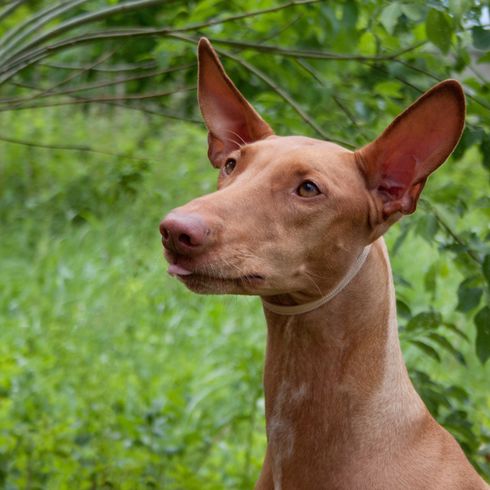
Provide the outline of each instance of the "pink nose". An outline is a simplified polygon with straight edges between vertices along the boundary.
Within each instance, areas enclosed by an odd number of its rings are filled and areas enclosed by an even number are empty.
[[[197,214],[188,214],[170,213],[160,224],[160,232],[162,236],[162,242],[165,248],[173,252],[182,253],[189,253],[201,251],[208,242],[210,231],[204,220]]]

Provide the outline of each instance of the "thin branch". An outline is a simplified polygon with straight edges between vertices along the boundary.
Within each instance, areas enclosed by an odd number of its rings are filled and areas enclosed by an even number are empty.
[[[6,143],[51,150],[75,151],[80,152],[87,152],[136,161],[149,162],[157,162],[156,160],[119,153],[96,149],[86,145],[49,144],[47,144],[24,140],[0,135],[0,140]]]
[[[23,4],[25,0],[16,0],[18,1],[11,2],[4,7],[0,12],[0,22],[2,21],[11,15],[19,6]]]
[[[127,105],[124,101],[111,101],[98,100],[90,102],[105,105],[119,107],[125,109],[132,110],[153,116],[159,116],[171,119],[202,125],[203,121],[164,111],[132,103]],[[13,84],[25,88],[41,91],[43,89],[30,84],[22,83],[17,83]],[[81,100],[81,97],[71,95],[70,97],[77,100]]]
[[[278,85],[262,71],[241,58],[233,54],[219,50],[220,54],[233,60],[248,70],[264,82],[276,93],[288,103],[300,116],[307,124],[311,127],[324,139],[337,142],[348,147],[353,148],[350,143],[337,139],[328,136],[323,130],[301,107],[290,95],[287,91]]]
[[[32,15],[9,31],[0,39],[0,59],[5,54],[15,49],[13,47],[19,47],[22,41],[26,39],[32,34],[39,30],[42,26],[57,18],[62,14],[79,5],[85,2],[87,0],[72,0],[67,2],[56,5],[40,11]]]
[[[325,85],[323,80],[320,75],[310,64],[303,60],[299,59],[294,59],[294,61],[316,81],[319,85],[323,86]]]
[[[90,71],[94,68],[103,63],[109,59],[114,55],[118,48],[116,48],[107,53],[104,53],[97,59],[92,63],[77,72],[71,74],[67,76],[67,77],[56,83],[39,95],[40,96],[45,96],[55,91],[56,89],[65,85],[71,81]]]
[[[25,29],[34,25],[39,25],[38,22],[42,18],[60,10],[66,8],[67,5],[77,2],[79,0],[69,0],[64,2],[60,2],[47,8],[43,9],[33,13],[21,22],[18,23],[5,33],[3,35],[0,39],[0,46],[4,46],[14,37],[19,33]]]
[[[36,104],[15,105],[12,107],[7,106],[0,109],[0,112],[4,112],[14,110],[32,109],[39,108],[84,104],[96,102],[107,102],[118,101],[137,100],[152,99],[172,95],[180,92],[197,90],[195,86],[190,87],[182,87],[174,90],[148,93],[138,94],[131,94],[119,96],[97,96],[89,98],[79,98],[65,101],[61,101]]]
[[[273,13],[293,7],[312,4],[321,2],[323,0],[294,0],[287,3],[279,5],[275,7],[267,8],[235,15],[223,18],[213,19],[212,20],[196,24],[192,24],[181,28],[173,29],[172,32],[177,33],[199,30],[216,25],[220,25],[225,23],[252,17]]]
[[[0,99],[0,103],[14,104],[18,104],[23,102],[40,98],[53,96],[61,93],[64,91],[56,91],[56,89],[68,83],[72,80],[80,76],[87,71],[99,64],[104,62],[112,56],[116,50],[112,50],[111,52],[103,54],[94,62],[83,70],[81,70],[78,72],[72,73],[64,79],[56,83],[49,88],[43,90],[39,93],[26,97],[22,97],[7,99]],[[12,107],[8,108],[12,110]]]
[[[347,107],[341,100],[338,96],[332,95],[332,99],[339,108],[346,116],[350,120],[351,124],[355,127],[360,135],[366,140],[366,135],[362,129],[357,122],[351,111]],[[308,63],[303,60],[295,59],[296,63],[314,79],[319,85],[323,87],[325,85],[322,79],[320,74]]]
[[[129,37],[134,38],[138,37],[167,36],[193,43],[197,43],[197,39],[182,36],[178,33],[192,28],[191,26],[178,29],[172,29],[167,27],[158,29],[152,28],[132,28],[108,30],[77,36],[22,54],[16,52],[15,57],[0,70],[0,85],[23,69],[61,50],[99,40],[108,40]],[[398,52],[387,55],[377,56],[345,55],[322,51],[289,49],[276,46],[219,39],[211,39],[214,43],[227,45],[243,49],[253,49],[257,51],[298,58],[324,59],[346,61],[384,61],[394,59],[401,55],[419,48],[424,42],[419,43]],[[219,23],[227,22],[229,18],[223,18]],[[257,15],[256,11],[249,14]],[[285,4],[291,6],[295,4]]]
[[[285,24],[283,26],[272,31],[266,36],[262,37],[258,40],[259,44],[262,44],[273,39],[277,37],[289,29],[298,22],[305,17],[303,14],[297,16],[293,19]]]
[[[392,61],[394,61],[401,64],[414,71],[418,72],[427,76],[438,82],[442,81],[443,79],[433,73],[429,71],[416,66],[412,64],[402,60],[397,59]],[[490,109],[490,105],[484,102],[484,101],[465,91],[466,97],[472,100],[486,109]]]
[[[198,120],[193,118],[189,118],[181,115],[146,107],[137,104],[133,104],[128,105],[121,102],[106,102],[102,101],[101,103],[106,105],[119,107],[130,110],[134,110],[139,112],[153,116],[159,116],[180,121],[201,125],[202,126],[204,124],[202,120]]]
[[[65,49],[76,47],[95,41],[128,38],[134,39],[138,37],[143,37],[156,35],[167,36],[169,31],[166,27],[162,29],[131,29],[102,31],[86,35],[77,36],[43,47],[39,48],[19,57],[9,65],[8,64],[0,68],[0,86],[19,72],[45,58]]]
[[[135,0],[137,1],[120,4],[103,9],[78,16],[61,23],[54,28],[44,33],[42,33],[31,41],[20,50],[16,51],[4,61],[7,63],[13,59],[17,58],[21,53],[27,49],[34,47],[48,40],[58,36],[70,30],[85,24],[99,21],[119,13],[128,13],[141,8],[154,6],[168,2],[168,0]],[[75,0],[73,4],[81,3],[85,0]],[[71,9],[71,2],[67,4]]]
[[[480,83],[485,84],[489,81],[488,80],[487,77],[477,70],[476,67],[471,64],[468,67],[469,70],[479,79]]]
[[[423,205],[435,218],[438,223],[456,243],[463,247],[464,251],[471,257],[471,259],[481,266],[483,262],[476,252],[464,241],[464,239],[459,236],[456,231],[454,231],[447,221],[444,219],[435,206],[425,199],[422,198],[420,201]]]
[[[158,65],[153,61],[144,63],[119,65],[103,66],[98,66],[90,70],[100,72],[105,72],[109,73],[120,72],[139,71],[144,70],[154,70]],[[60,63],[56,63],[39,63],[39,66],[60,70],[83,70],[87,65],[74,64]]]
[[[341,100],[340,98],[334,95],[332,97],[335,103],[339,108],[346,116],[352,124],[363,137],[366,138],[366,136],[362,130],[351,112],[347,107]]]
[[[301,50],[290,48],[284,48],[277,46],[238,41],[212,38],[209,40],[215,44],[221,44],[242,49],[250,49],[261,52],[281,55],[285,57],[290,57],[308,59],[319,59],[345,61],[386,61],[393,60],[404,54],[417,49],[422,46],[426,42],[421,42],[399,51],[391,54],[373,56],[357,55],[343,55],[331,52],[312,50]],[[172,37],[178,37],[176,31],[171,30],[167,34]],[[187,39],[192,42],[197,42],[197,39],[191,39]]]
[[[393,78],[399,81],[403,84],[412,89],[419,94],[423,94],[424,90],[416,86],[407,80],[399,76],[393,75],[389,73],[388,69],[377,64],[371,63],[363,63],[367,66],[383,73],[389,75],[389,77]]]
[[[76,17],[39,36],[21,49],[5,60],[5,63],[17,58],[22,52],[29,48],[39,45],[45,41],[57,36],[80,25],[98,21],[120,12],[126,13],[138,8],[144,8],[160,4],[165,2],[165,0],[140,0],[132,3],[121,4],[116,6]],[[191,30],[199,30],[203,28],[243,19],[277,12],[292,7],[317,3],[322,0],[293,0],[288,3],[273,7],[226,17],[221,19],[216,19],[179,28],[172,30],[175,32],[185,32]],[[14,43],[19,44],[17,37]],[[31,34],[32,28],[29,32]]]
[[[33,86],[24,83],[19,85],[22,87],[41,91],[41,93],[32,95],[27,97],[7,98],[0,99],[0,104],[10,104],[19,102],[23,102],[39,98],[59,96],[64,96],[74,94],[79,92],[91,90],[122,84],[133,81],[153,78],[163,74],[184,70],[196,66],[193,64],[187,64],[165,69],[157,70],[149,73],[145,73],[129,77],[122,77],[111,80],[102,80],[102,81],[89,84],[81,85],[54,92],[49,89],[46,90],[41,88],[34,89]]]

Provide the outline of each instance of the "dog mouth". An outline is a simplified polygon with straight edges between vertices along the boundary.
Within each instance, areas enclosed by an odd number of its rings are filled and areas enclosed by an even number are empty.
[[[172,276],[180,280],[186,284],[191,283],[200,282],[198,283],[212,282],[231,283],[245,285],[252,285],[260,283],[265,280],[265,276],[257,273],[249,273],[234,275],[229,275],[225,272],[217,270],[201,270],[183,266],[176,262],[169,264],[167,272]]]

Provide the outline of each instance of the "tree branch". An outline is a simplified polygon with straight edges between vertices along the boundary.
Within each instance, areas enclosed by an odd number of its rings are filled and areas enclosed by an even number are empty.
[[[87,0],[73,0],[56,5],[40,11],[33,15],[32,15],[9,31],[0,39],[0,60],[2,56],[15,48],[20,46],[22,41],[27,38],[41,27],[46,24],[55,19],[62,14],[86,1]]]
[[[151,108],[133,103],[129,104],[124,103],[124,101],[113,101],[95,100],[90,103],[99,103],[105,105],[118,107],[130,110],[134,110],[142,113],[154,116],[158,116],[196,124],[203,125],[203,121],[196,119],[183,116],[179,114],[171,113],[153,108]],[[16,85],[34,90],[42,91],[42,88],[22,83],[17,83]],[[73,95],[69,96],[77,100],[81,100],[81,98]]]
[[[471,259],[475,262],[481,266],[483,262],[476,252],[471,248],[469,244],[464,241],[464,239],[459,236],[456,231],[454,231],[447,221],[444,219],[435,206],[425,199],[423,197],[420,201],[423,206],[433,215],[438,223],[446,232],[458,245],[462,246],[464,250]]]
[[[119,153],[96,149],[86,145],[49,144],[39,143],[0,135],[0,140],[6,143],[38,148],[51,150],[74,151],[94,153],[123,159],[146,162],[156,162],[155,160]]]
[[[122,102],[118,102],[96,101],[106,105],[119,107],[130,110],[134,110],[139,112],[153,116],[159,116],[167,118],[199,125],[203,126],[203,121],[192,118],[189,118],[178,114],[170,113],[152,108],[145,107],[137,104],[125,104]]]
[[[212,20],[196,24],[192,24],[181,28],[173,29],[172,32],[177,33],[199,30],[216,25],[220,25],[225,23],[252,17],[273,13],[293,7],[318,3],[323,0],[294,0],[287,3],[274,7],[257,10],[223,18],[221,19],[212,19]]]
[[[167,36],[193,43],[197,42],[197,38],[191,38],[180,35],[179,32],[198,29],[204,26],[220,24],[237,19],[236,15],[230,17],[176,29],[168,28],[130,28],[101,31],[94,33],[81,35],[24,53],[15,53],[0,71],[0,85],[23,69],[61,50],[99,40],[106,40],[130,37]],[[242,49],[252,49],[256,51],[298,58],[306,58],[348,61],[384,61],[394,59],[423,45],[422,42],[398,52],[387,55],[376,56],[344,55],[329,52],[310,50],[300,50],[283,48],[276,46],[219,39],[211,39],[214,43],[227,45]],[[241,17],[258,15],[263,11],[257,11],[237,16]],[[298,3],[291,2],[281,7],[283,8],[299,5]],[[111,8],[98,13],[102,15],[115,8]],[[54,37],[46,34],[41,41]],[[150,0],[140,0],[141,3],[149,2]],[[71,23],[77,24],[75,17]],[[277,12],[279,7],[272,9]],[[40,44],[39,41],[30,45]],[[62,33],[68,28],[62,28]],[[309,0],[310,4],[315,0]],[[82,16],[85,20],[87,16]]]
[[[135,0],[137,1],[120,4],[110,7],[78,16],[61,23],[54,28],[46,32],[41,34],[19,50],[15,51],[12,55],[4,60],[5,64],[16,58],[25,50],[39,45],[48,40],[58,36],[70,30],[85,24],[105,19],[117,13],[127,13],[141,8],[154,6],[159,4],[168,3],[168,0]],[[66,4],[66,9],[71,8],[86,0],[75,0]],[[49,16],[49,21],[53,16]],[[29,33],[32,32],[30,28]],[[43,21],[41,25],[45,23]]]
[[[64,85],[80,75],[101,63],[102,63],[108,59],[114,54],[115,50],[104,54],[90,66],[86,67],[86,69],[70,74],[69,76],[55,84],[49,88],[42,91],[41,92],[24,98],[20,97],[16,99],[0,99],[0,103],[15,104],[22,103],[22,102],[36,99],[45,97],[49,97],[63,91],[56,92],[55,89]]]
[[[339,60],[337,61],[370,61],[372,62],[393,60],[406,53],[417,49],[422,46],[426,42],[420,42],[407,48],[391,54],[373,56],[355,55],[343,55],[331,52],[312,50],[301,50],[290,48],[284,48],[276,46],[222,39],[210,38],[210,41],[214,44],[221,44],[242,49],[251,49],[255,51],[281,55],[285,57],[290,57],[308,59]],[[169,31],[167,34],[172,37],[178,37],[176,31]],[[188,39],[192,42],[197,42],[197,39]]]
[[[392,61],[394,61],[403,65],[412,70],[423,74],[429,77],[438,82],[442,81],[443,79],[437,76],[433,73],[429,71],[416,66],[412,64],[402,60],[397,59]],[[465,92],[466,97],[472,100],[486,109],[490,109],[490,105],[466,91]]]
[[[51,89],[35,88],[29,85],[21,84],[23,87],[40,91],[41,93],[26,97],[10,98],[6,98],[0,99],[0,104],[11,104],[19,102],[23,102],[40,98],[69,95],[84,91],[122,84],[133,81],[156,77],[163,74],[187,69],[196,66],[193,64],[187,64],[165,69],[157,70],[149,73],[145,73],[129,77],[123,77],[112,80],[103,80],[99,82],[77,86],[58,91],[51,91]]]
[[[111,73],[120,72],[138,71],[145,70],[153,70],[157,68],[157,64],[153,61],[149,61],[151,62],[132,64],[119,65],[99,66],[91,69],[91,71]],[[60,63],[53,63],[39,63],[39,66],[48,67],[46,68],[65,70],[83,70],[87,65],[74,64]]]
[[[11,15],[25,0],[16,0],[18,1],[10,2],[0,11],[0,22],[2,21]]]
[[[190,87],[181,87],[174,90],[148,93],[138,94],[131,94],[119,96],[97,96],[89,98],[78,98],[66,101],[62,101],[36,104],[14,105],[14,107],[6,107],[0,108],[0,112],[4,112],[14,110],[32,109],[39,108],[84,104],[96,102],[105,102],[149,99],[158,98],[185,91],[192,91],[197,89],[194,85]]]
[[[290,95],[287,91],[278,85],[270,78],[267,75],[257,68],[241,58],[231,53],[218,50],[220,54],[233,60],[248,70],[264,82],[276,93],[291,106],[310,127],[311,127],[324,139],[337,142],[346,146],[346,147],[353,148],[350,143],[337,139],[329,137],[323,130],[301,107]]]

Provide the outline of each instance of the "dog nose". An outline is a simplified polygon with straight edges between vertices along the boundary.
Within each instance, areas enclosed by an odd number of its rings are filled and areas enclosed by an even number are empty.
[[[187,253],[197,251],[201,251],[208,242],[210,231],[202,217],[197,214],[186,214],[170,213],[160,224],[160,232],[162,236],[162,242],[165,248],[174,252],[181,253]]]

